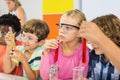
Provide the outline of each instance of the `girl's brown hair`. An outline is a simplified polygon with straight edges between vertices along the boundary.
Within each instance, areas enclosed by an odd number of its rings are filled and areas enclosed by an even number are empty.
[[[92,22],[96,23],[105,34],[115,43],[116,43],[116,46],[117,44],[120,48],[120,19],[116,16],[112,14],[107,14],[109,15],[103,15],[105,16],[98,17],[92,20]]]

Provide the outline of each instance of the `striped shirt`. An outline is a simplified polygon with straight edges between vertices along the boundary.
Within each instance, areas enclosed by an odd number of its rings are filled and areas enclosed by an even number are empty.
[[[90,53],[90,58],[89,65],[88,76],[89,80],[120,80],[120,76],[118,72],[115,68],[110,61],[106,62],[104,60],[104,55],[96,55],[94,50],[93,49]]]
[[[31,57],[28,61],[29,65],[30,65],[31,69],[35,71],[35,70],[39,70],[40,62],[43,49],[43,47],[37,47],[34,51]],[[15,48],[19,49],[23,54],[25,51],[25,50],[23,46],[18,46]],[[23,68],[23,76],[27,78],[26,72],[25,72]],[[37,80],[42,80],[40,78]],[[14,61],[15,61],[15,60],[14,59]],[[16,62],[17,62],[17,61],[16,60]]]

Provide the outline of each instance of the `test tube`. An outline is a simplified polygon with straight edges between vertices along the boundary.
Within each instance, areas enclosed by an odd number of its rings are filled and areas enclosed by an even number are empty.
[[[11,42],[13,48],[15,48],[16,47],[15,42],[14,33],[13,35],[12,29],[13,28],[9,27],[9,31],[10,31],[12,37]]]
[[[85,65],[86,61],[86,46],[87,48],[86,44],[86,40],[87,39],[83,38],[82,42],[83,48],[83,52],[82,61]]]

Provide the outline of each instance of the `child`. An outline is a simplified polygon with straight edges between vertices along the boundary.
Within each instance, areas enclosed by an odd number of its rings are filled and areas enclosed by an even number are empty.
[[[61,16],[60,23],[56,24],[60,27],[59,30],[58,40],[56,39],[47,40],[44,46],[45,47],[44,52],[42,56],[40,70],[40,74],[43,80],[47,80],[49,79],[50,69],[49,69],[52,64],[56,64],[58,67],[59,68],[58,73],[58,78],[62,80],[72,80],[72,73],[73,67],[80,66],[82,66],[82,50],[81,39],[82,38],[78,37],[78,34],[82,21],[86,20],[84,14],[80,11],[76,9],[75,10],[71,10],[67,12]],[[88,60],[88,51],[86,55],[87,58],[85,66],[84,64],[85,70],[85,75],[87,74]]]
[[[120,76],[117,70],[113,65],[107,56],[105,55],[104,54],[101,48],[100,48],[93,42],[91,42],[92,45],[94,50],[91,51],[90,56],[89,68],[88,77],[91,80],[120,80]],[[98,17],[92,20],[92,22],[96,23],[99,27],[105,34],[107,36],[119,47],[120,47],[120,22],[119,17],[118,19],[115,15],[111,14],[108,14],[110,15],[106,15],[104,16]],[[117,54],[119,53],[114,53]],[[109,47],[111,47],[110,45]]]
[[[12,45],[10,41],[11,41],[11,38],[10,33],[7,34],[5,39],[7,44],[7,48],[6,53],[4,60],[4,72],[8,73],[12,71],[13,71],[13,70],[17,65],[22,64],[24,74],[23,75],[29,79],[27,80],[40,80],[39,75],[39,67],[41,58],[41,54],[43,50],[43,47],[42,46],[49,33],[49,28],[48,26],[44,21],[36,19],[33,19],[28,21],[24,24],[23,28],[22,37],[21,41],[22,39],[22,44],[24,45],[20,46],[17,46],[16,49],[12,49],[11,45]],[[19,60],[19,64],[18,63]]]
[[[3,60],[5,53],[6,49],[5,36],[8,31],[9,31],[9,27],[11,27],[13,32],[14,34],[15,32],[16,39],[17,37],[18,36],[20,31],[21,31],[21,27],[19,19],[14,15],[10,14],[5,14],[1,16],[0,17],[0,72],[2,72]],[[15,69],[14,70],[11,74],[13,74],[17,75],[22,76],[22,70],[20,69],[22,69],[20,66]],[[21,45],[21,42],[17,39],[16,40],[16,45]],[[19,67],[19,71],[18,69]]]

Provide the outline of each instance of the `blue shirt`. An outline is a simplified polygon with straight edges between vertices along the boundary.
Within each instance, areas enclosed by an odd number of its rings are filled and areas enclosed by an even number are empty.
[[[120,80],[120,76],[118,72],[115,68],[110,61],[106,62],[104,60],[104,55],[96,55],[94,50],[93,49],[90,53],[90,58],[89,65],[88,76],[87,76],[89,80]]]

